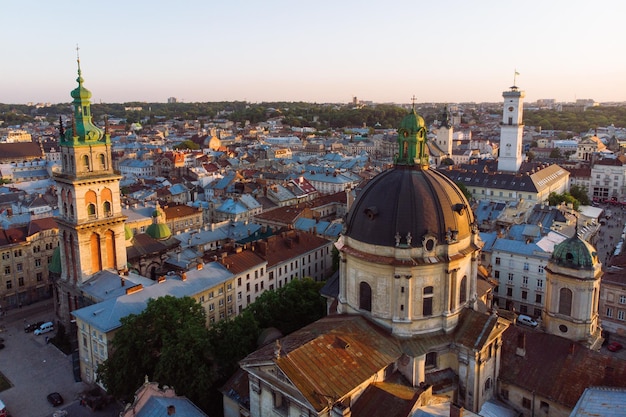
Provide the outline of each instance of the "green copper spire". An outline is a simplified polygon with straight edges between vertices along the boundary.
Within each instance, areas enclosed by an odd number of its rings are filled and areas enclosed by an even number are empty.
[[[74,109],[73,116],[72,128],[64,131],[61,136],[61,142],[66,145],[73,146],[90,145],[99,142],[110,143],[110,136],[105,134],[102,130],[93,124],[90,107],[91,92],[83,86],[84,79],[82,78],[80,64],[80,60],[77,56],[78,72],[78,76],[76,80],[79,86],[70,93],[73,100],[73,105]]]
[[[414,101],[412,111],[402,119],[398,132],[398,154],[395,161],[396,165],[402,165],[417,166],[423,169],[427,169],[429,164],[429,157],[426,144],[427,138],[427,130],[424,119],[415,112],[415,104]],[[415,99],[413,96],[413,102]]]

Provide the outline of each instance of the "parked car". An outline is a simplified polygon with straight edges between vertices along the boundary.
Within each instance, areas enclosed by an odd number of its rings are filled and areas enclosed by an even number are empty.
[[[621,343],[614,341],[612,342],[611,342],[607,345],[607,349],[612,352],[616,352],[621,350],[623,347]]]
[[[40,335],[54,330],[54,323],[52,322],[46,322],[42,324],[39,327],[33,331],[34,335]]]
[[[37,321],[39,322],[31,323],[26,323],[24,326],[24,330],[26,333],[31,332],[35,330],[45,323],[44,321]]]
[[[529,316],[521,314],[517,317],[517,323],[523,324],[527,326],[534,327],[538,326],[538,323],[533,319]]]
[[[63,399],[61,395],[57,392],[54,392],[47,395],[47,399],[50,404],[54,406],[58,406],[63,404]]]

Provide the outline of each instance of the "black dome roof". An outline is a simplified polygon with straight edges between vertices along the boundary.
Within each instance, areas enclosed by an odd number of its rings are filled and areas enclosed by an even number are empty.
[[[407,233],[411,234],[410,247],[421,247],[424,236],[429,234],[435,237],[440,244],[445,244],[451,234],[457,241],[471,235],[471,226],[474,220],[467,200],[459,188],[442,173],[417,166],[397,165],[373,178],[360,193],[347,215],[346,236],[368,244],[387,246],[397,246],[396,234],[402,235],[402,243],[409,243],[406,239]]]

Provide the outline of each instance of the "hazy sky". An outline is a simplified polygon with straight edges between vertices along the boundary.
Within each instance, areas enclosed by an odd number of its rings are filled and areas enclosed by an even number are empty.
[[[0,103],[71,102],[69,93],[76,85],[76,44],[80,47],[80,62],[86,87],[93,92],[92,102],[166,101],[169,96],[185,102],[245,100],[251,102],[274,101],[349,102],[354,95],[364,101],[408,103],[414,94],[419,102],[502,101],[501,93],[513,84],[514,70],[520,72],[516,84],[526,92],[526,102],[550,97],[562,102],[590,98],[599,101],[626,101],[626,3],[621,0],[527,0],[521,1],[481,0],[348,0],[247,0],[149,0],[72,1],[68,0],[2,0],[0,19]]]

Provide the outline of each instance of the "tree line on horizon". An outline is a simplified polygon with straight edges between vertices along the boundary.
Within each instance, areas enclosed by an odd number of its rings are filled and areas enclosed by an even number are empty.
[[[362,106],[355,106],[351,104],[324,104],[300,102],[284,102],[250,103],[239,101],[227,102],[185,103],[146,103],[140,102],[118,103],[92,103],[92,114],[96,123],[103,126],[103,117],[124,119],[127,125],[141,121],[144,126],[154,125],[164,119],[209,121],[218,118],[241,124],[247,121],[253,124],[280,117],[285,125],[296,127],[311,127],[317,130],[338,129],[357,126],[361,127],[395,129],[408,111],[406,107],[392,104],[382,104]],[[576,135],[599,127],[614,125],[619,128],[626,128],[626,106],[620,107],[592,107],[583,112],[547,110],[528,110],[524,112],[524,124],[528,126],[541,127],[542,130],[554,130],[571,132]],[[0,104],[0,121],[4,122],[1,126],[20,125],[34,121],[36,117],[43,117],[51,123],[58,123],[59,115],[71,114],[71,103],[63,103],[39,108],[30,105]],[[445,105],[418,105],[417,110],[428,125],[440,117]],[[462,114],[462,123],[480,123],[480,114],[474,110]],[[502,105],[495,105],[484,108],[486,114],[500,114]],[[141,110],[125,110],[128,108],[141,108]]]

